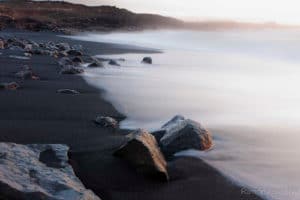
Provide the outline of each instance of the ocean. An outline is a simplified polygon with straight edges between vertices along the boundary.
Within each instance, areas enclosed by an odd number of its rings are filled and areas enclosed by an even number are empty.
[[[205,152],[191,150],[180,152],[177,156],[191,156],[201,158],[216,168],[227,177],[241,185],[249,188],[257,194],[272,200],[300,200],[300,192],[300,123],[300,30],[235,30],[213,31],[187,31],[158,30],[154,31],[113,33],[84,33],[70,38],[81,40],[131,45],[159,50],[163,53],[146,54],[97,55],[102,58],[124,58],[126,61],[118,61],[122,66],[109,66],[107,63],[105,68],[91,69],[87,70],[84,76],[87,82],[106,91],[105,96],[122,113],[128,117],[122,122],[121,127],[130,129],[143,128],[150,130],[156,130],[175,115],[180,114],[199,122],[213,133],[214,141],[214,146],[212,150]],[[141,63],[143,56],[151,56],[154,64],[150,65]]]

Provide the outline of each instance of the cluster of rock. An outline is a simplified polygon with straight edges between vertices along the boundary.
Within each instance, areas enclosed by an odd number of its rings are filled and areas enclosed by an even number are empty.
[[[128,142],[119,148],[119,149],[113,154],[126,160],[140,172],[144,174],[159,178],[161,180],[168,181],[169,177],[167,169],[167,163],[165,158],[169,158],[176,153],[184,150],[193,149],[202,151],[207,150],[212,147],[212,137],[208,130],[207,130],[198,123],[190,119],[186,119],[182,116],[176,116],[163,126],[162,126],[160,130],[152,133],[147,132],[146,130],[138,130],[132,133],[128,137]]]
[[[85,188],[78,178],[76,177],[72,168],[68,163],[68,153],[69,147],[65,145],[55,144],[44,144],[22,145],[11,143],[0,143],[0,199],[10,199],[27,200],[25,199],[38,200],[42,199],[55,200],[69,199],[78,200],[101,200],[93,192]]]
[[[84,72],[83,64],[87,64],[87,67],[93,68],[98,67],[104,67],[103,62],[107,62],[109,65],[116,66],[121,66],[119,62],[122,61],[126,61],[123,59],[106,59],[89,56],[82,54],[82,45],[75,45],[71,46],[70,44],[62,42],[60,43],[55,43],[51,41],[38,43],[32,40],[24,39],[14,37],[9,39],[0,38],[0,49],[4,49],[17,50],[23,51],[25,58],[29,58],[34,55],[46,55],[51,56],[58,59],[58,63],[61,68],[60,71],[61,74],[80,74]],[[18,77],[24,79],[36,79],[39,77],[34,75],[32,71],[28,69],[20,71],[15,75]],[[142,61],[143,63],[152,64],[152,57],[145,57]]]

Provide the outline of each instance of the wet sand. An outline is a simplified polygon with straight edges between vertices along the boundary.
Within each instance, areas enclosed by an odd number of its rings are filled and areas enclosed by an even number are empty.
[[[243,189],[231,182],[214,169],[200,160],[186,157],[177,158],[169,163],[169,169],[171,181],[167,183],[161,183],[142,176],[134,171],[127,163],[111,155],[125,140],[124,136],[130,131],[108,129],[97,126],[92,121],[97,115],[112,116],[120,120],[126,118],[101,96],[105,93],[87,84],[80,75],[60,75],[58,66],[55,59],[48,56],[39,56],[35,55],[29,60],[24,60],[8,57],[12,55],[18,55],[16,51],[0,50],[0,82],[17,81],[22,87],[16,91],[0,91],[0,141],[26,144],[35,143],[57,143],[68,144],[71,148],[70,154],[71,162],[77,174],[87,188],[91,189],[104,200],[197,200],[201,199],[208,200],[256,200],[260,198],[252,194],[245,193]],[[59,37],[52,33],[39,33],[6,31],[0,32],[0,36],[15,36],[31,39],[37,42],[42,41],[67,42],[71,44],[81,44],[88,54],[93,55],[100,54],[139,53],[153,53],[153,52],[129,46],[110,44],[75,41]],[[41,80],[29,80],[21,81],[15,78],[13,74],[26,64],[31,66],[36,74],[40,76]],[[82,94],[76,95],[57,94],[56,90],[64,88],[79,90]]]

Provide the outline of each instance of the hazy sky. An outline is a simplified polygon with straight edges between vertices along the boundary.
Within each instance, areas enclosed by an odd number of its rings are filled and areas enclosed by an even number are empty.
[[[155,13],[177,17],[190,20],[201,19],[227,19],[249,21],[265,21],[269,22],[271,21],[283,23],[300,24],[300,0],[69,0],[70,2],[83,3],[91,5],[101,5],[105,4],[114,5],[132,10],[133,11],[140,12]]]

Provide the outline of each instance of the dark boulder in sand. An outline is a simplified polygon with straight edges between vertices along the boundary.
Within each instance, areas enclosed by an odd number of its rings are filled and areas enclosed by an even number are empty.
[[[60,73],[63,74],[71,74],[69,75],[80,74],[84,72],[84,70],[82,68],[73,66],[71,65],[66,65],[68,66],[64,66],[61,70]]]
[[[68,55],[75,56],[82,56],[83,55],[81,51],[73,49],[72,49],[68,51],[67,50]]]
[[[86,189],[79,179],[76,177],[72,168],[68,163],[68,153],[69,147],[65,145],[55,144],[46,144],[22,145],[11,143],[0,143],[0,199],[37,200],[47,199],[48,200],[71,199],[82,200],[101,200],[91,191]]]
[[[114,153],[115,156],[122,158],[126,160],[133,166],[137,169],[138,172],[142,173],[163,181],[168,181],[169,179],[167,168],[167,163],[162,153],[161,152],[156,140],[155,137],[146,131],[141,129],[134,132],[128,136],[129,141]]]
[[[0,83],[0,90],[17,90],[20,86],[18,83],[14,82],[9,82],[11,83]]]
[[[58,92],[56,93],[67,94],[71,94],[76,95],[81,93],[77,91],[72,89],[60,89],[56,91]]]
[[[177,152],[190,149],[201,150],[206,150],[212,147],[212,137],[209,131],[207,130],[199,123],[189,119],[186,119],[182,116],[176,116],[168,122],[162,126],[162,131],[166,131],[165,132],[159,141],[163,151],[167,157],[172,155]]]
[[[95,123],[100,125],[104,127],[108,127],[117,128],[118,124],[118,121],[115,119],[111,117],[99,116],[97,116],[94,121]]]
[[[148,64],[152,64],[152,58],[150,57],[144,57],[142,61],[144,63]]]
[[[110,60],[108,64],[111,65],[116,66],[120,66],[120,64],[115,60]]]

